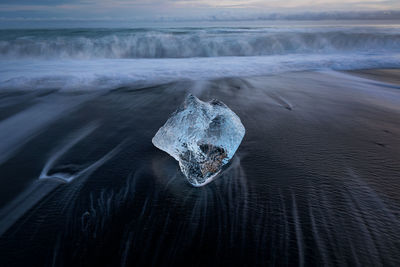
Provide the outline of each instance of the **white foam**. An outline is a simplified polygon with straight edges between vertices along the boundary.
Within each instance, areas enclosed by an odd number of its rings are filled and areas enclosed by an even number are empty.
[[[0,62],[0,89],[32,89],[45,88],[71,90],[100,90],[116,88],[122,86],[134,85],[138,83],[151,83],[168,82],[183,79],[201,80],[237,76],[256,76],[291,71],[331,69],[340,70],[369,68],[400,67],[400,53],[388,53],[380,55],[368,54],[333,54],[323,55],[307,54],[244,57],[185,58],[179,59],[107,59],[85,60],[5,60]]]
[[[4,30],[0,39],[0,59],[90,59],[111,58],[115,59],[130,58],[179,58],[202,57],[241,56],[257,56],[295,54],[300,53],[307,54],[315,53],[319,54],[349,52],[369,52],[373,51],[390,52],[400,51],[400,30],[392,27],[339,27],[335,26],[329,27],[314,26],[302,27],[281,27],[221,28],[181,28],[121,29],[85,29],[75,30],[71,29],[45,30]]]

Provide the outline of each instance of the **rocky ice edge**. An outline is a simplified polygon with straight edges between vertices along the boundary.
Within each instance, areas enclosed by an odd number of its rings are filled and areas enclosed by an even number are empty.
[[[186,98],[183,103],[170,117],[165,124],[161,127],[153,138],[152,143],[158,148],[166,152],[176,159],[179,163],[181,170],[191,184],[197,187],[202,186],[210,182],[221,170],[224,165],[227,164],[234,155],[242,140],[245,134],[245,129],[239,117],[223,103],[215,99],[209,102],[204,102],[190,94]]]

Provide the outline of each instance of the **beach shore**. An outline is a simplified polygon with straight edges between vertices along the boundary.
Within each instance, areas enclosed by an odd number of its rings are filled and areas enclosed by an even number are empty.
[[[97,266],[161,265],[174,266],[190,262],[193,266],[238,265],[323,265],[333,263],[344,265],[355,262],[361,265],[400,265],[398,234],[400,230],[400,109],[399,70],[363,70],[355,71],[290,72],[258,77],[238,77],[197,81],[185,80],[143,88],[127,87],[98,92],[78,91],[68,92],[52,90],[2,92],[0,96],[0,174],[0,258],[5,266],[20,266],[27,262],[34,266],[62,265],[67,266]],[[246,129],[246,134],[229,168],[207,186],[196,189],[188,184],[174,159],[152,145],[151,139],[189,92],[204,100],[219,99],[229,106],[240,118]]]

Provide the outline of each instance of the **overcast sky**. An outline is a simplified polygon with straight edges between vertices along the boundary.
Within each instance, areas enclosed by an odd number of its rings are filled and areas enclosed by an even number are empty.
[[[182,18],[219,16],[232,17],[248,16],[252,14],[273,13],[315,12],[332,11],[367,11],[400,10],[400,0],[263,0],[189,0],[118,0],[116,1],[108,0],[0,0],[0,18],[40,18],[44,19],[65,18],[100,19],[123,19],[173,17]]]

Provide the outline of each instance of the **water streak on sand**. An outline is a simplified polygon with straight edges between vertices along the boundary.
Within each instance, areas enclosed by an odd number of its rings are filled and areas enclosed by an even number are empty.
[[[54,171],[50,174],[49,174],[51,170],[59,159],[65,154],[74,146],[78,143],[83,139],[92,133],[95,129],[99,127],[99,123],[92,123],[83,128],[66,138],[69,141],[63,146],[54,152],[52,156],[47,161],[38,179],[56,179],[66,183],[71,182],[72,180],[88,171],[92,168],[93,164],[88,167],[84,168],[80,168],[76,171],[70,168],[72,172],[60,172]]]
[[[73,97],[66,99],[62,97],[50,96],[41,101],[37,104],[18,113],[0,122],[0,138],[3,142],[0,142],[0,164],[4,162],[12,156],[25,144],[52,123],[61,117],[64,116],[73,111],[81,104],[87,101],[92,97],[89,96]]]

